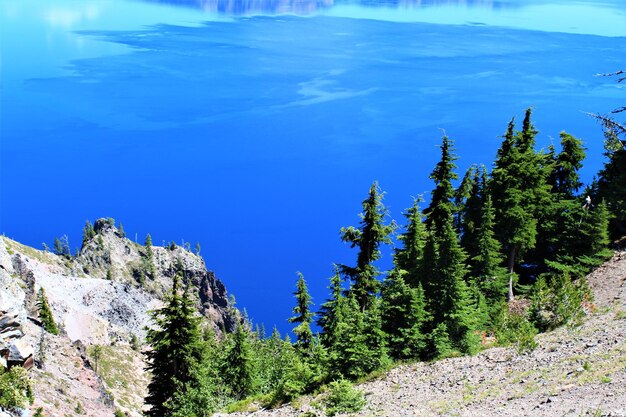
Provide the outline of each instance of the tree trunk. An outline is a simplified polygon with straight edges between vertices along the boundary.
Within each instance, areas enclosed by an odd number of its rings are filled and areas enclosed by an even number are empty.
[[[513,284],[514,265],[515,261],[516,247],[512,246],[509,252],[508,262],[509,276],[508,302],[509,301],[514,301]]]

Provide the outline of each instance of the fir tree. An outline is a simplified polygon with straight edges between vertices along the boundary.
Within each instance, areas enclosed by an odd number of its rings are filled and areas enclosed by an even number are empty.
[[[477,230],[477,242],[476,255],[473,259],[472,267],[470,273],[480,290],[484,295],[489,305],[499,305],[503,300],[506,295],[507,289],[507,273],[505,268],[501,267],[501,245],[495,237],[494,227],[495,219],[495,215],[492,203],[491,197],[488,196],[482,210],[482,215],[479,226]]]
[[[594,196],[595,201],[605,201],[609,210],[613,216],[610,224],[612,237],[616,239],[626,235],[626,141],[619,139],[620,131],[615,128],[608,125],[605,131],[605,155],[607,158],[603,168],[599,173],[599,177],[597,183],[597,191]],[[626,134],[621,130],[621,135]]]
[[[345,377],[354,379],[365,375],[388,364],[388,358],[384,344],[384,335],[381,329],[380,314],[378,306],[378,299],[374,298],[368,310],[363,312],[353,294],[340,299],[337,308],[337,325],[334,342],[329,348],[329,367],[332,377]]]
[[[87,220],[83,229],[82,245],[83,249],[89,241],[95,237],[95,232],[93,226],[89,220]]]
[[[313,334],[310,326],[313,318],[313,314],[310,310],[310,305],[312,305],[311,297],[308,291],[305,280],[302,274],[298,273],[297,289],[294,295],[296,298],[297,303],[293,310],[295,316],[290,318],[288,322],[297,324],[293,331],[297,338],[295,345],[298,350],[302,353],[309,353],[313,339]]]
[[[374,182],[370,188],[368,198],[362,202],[363,210],[359,229],[351,226],[340,230],[342,241],[350,243],[352,248],[359,247],[356,266],[352,267],[344,265],[340,266],[341,271],[353,281],[350,291],[355,295],[361,309],[366,310],[375,298],[379,285],[378,277],[379,272],[374,263],[381,257],[380,245],[391,243],[390,236],[394,229],[394,224],[385,224],[385,218],[388,212],[382,203],[383,195],[380,191],[377,182]]]
[[[222,372],[225,381],[228,385],[234,398],[239,399],[244,398],[252,393],[254,388],[254,378],[253,357],[250,343],[249,336],[243,324],[239,324],[232,338],[232,343],[226,354],[225,360],[223,365]]]
[[[179,288],[180,276],[175,275],[172,290],[166,298],[164,307],[151,313],[151,317],[155,327],[147,329],[146,341],[152,348],[146,352],[147,362],[147,368],[153,375],[152,379],[148,386],[148,394],[144,402],[151,407],[145,414],[150,417],[157,417],[172,416],[172,411],[167,407],[174,399],[176,395],[184,394],[184,387],[194,379],[193,367],[201,360],[200,342],[199,319],[194,315],[195,309],[186,289],[182,294]]]
[[[152,278],[156,278],[156,268],[154,262],[154,254],[152,246],[152,242],[151,235],[147,233],[146,237],[144,247],[145,245],[145,257],[143,262],[146,275]]]
[[[42,286],[39,290],[36,303],[38,310],[39,318],[42,324],[42,326],[47,332],[55,335],[59,335],[59,330],[56,324],[45,293],[45,291]]]
[[[452,185],[452,181],[458,179],[458,175],[453,171],[457,166],[453,163],[457,158],[454,154],[454,143],[444,134],[441,147],[441,158],[429,177],[435,182],[435,187],[431,194],[431,201],[426,213],[427,216],[426,221],[427,227],[431,230],[441,230],[449,214],[453,212],[452,200],[454,196],[454,189]]]
[[[514,119],[510,122],[495,163],[490,184],[490,188],[497,221],[496,228],[500,241],[508,255],[509,285],[509,299],[513,299],[513,278],[515,262],[527,251],[535,247],[537,235],[537,219],[543,215],[545,210],[549,205],[549,199],[548,186],[545,181],[545,172],[542,167],[540,155],[534,151],[536,131],[531,121],[532,109],[526,111],[522,132],[514,132]]]
[[[564,198],[572,199],[577,192],[582,185],[578,172],[582,166],[582,162],[586,157],[584,148],[581,141],[573,136],[565,132],[561,132],[560,136],[561,140],[561,146],[562,150],[556,158],[554,170],[554,174],[555,184],[553,184],[555,191]]]
[[[126,234],[124,230],[123,224],[120,221],[117,233],[121,238],[125,238],[126,236]]]
[[[423,355],[426,339],[423,333],[423,325],[428,317],[425,306],[424,294],[421,285],[416,288],[410,287],[404,280],[404,271],[395,270],[383,282],[381,293],[381,326],[384,333],[389,353],[394,359],[402,359],[417,358]]]
[[[330,279],[331,298],[324,303],[323,303],[317,316],[316,324],[322,329],[321,340],[324,346],[328,347],[334,344],[340,319],[340,312],[339,308],[343,298],[341,283],[341,277],[337,267],[335,267],[335,273]]]
[[[431,269],[425,271],[425,283],[424,288],[428,302],[427,307],[432,316],[432,323],[444,323],[451,342],[460,352],[473,353],[478,345],[473,334],[476,325],[469,290],[464,279],[466,255],[460,247],[454,227],[451,213],[448,213],[448,219],[437,233],[429,233],[426,245],[428,256],[433,256]]]
[[[478,179],[478,168],[474,163],[467,170],[454,194],[455,222],[455,226],[459,235],[463,234],[462,233],[466,207],[468,201],[472,195],[477,185],[476,183]]]
[[[422,215],[419,206],[419,200],[415,198],[413,206],[406,211],[404,215],[407,219],[407,224],[405,232],[398,237],[404,247],[395,249],[394,262],[396,269],[406,271],[406,276],[405,280],[408,284],[416,288],[419,281],[419,266],[422,260],[426,233],[425,225],[422,221]]]
[[[467,198],[463,201],[462,206],[457,208],[461,215],[460,223],[461,245],[469,257],[469,264],[472,265],[473,259],[477,254],[478,250],[478,237],[482,214],[483,207],[485,203],[487,194],[486,186],[487,178],[487,172],[485,167],[481,165],[475,169],[473,181],[471,181],[472,187]]]
[[[64,235],[60,238],[55,238],[53,248],[56,255],[62,256],[67,258],[71,258],[71,253],[68,239],[67,235]]]

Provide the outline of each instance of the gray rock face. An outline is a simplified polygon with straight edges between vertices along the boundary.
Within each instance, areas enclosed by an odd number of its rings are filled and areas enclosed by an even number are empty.
[[[111,277],[113,281],[122,283],[135,287],[140,286],[158,298],[162,298],[171,288],[172,280],[178,269],[182,269],[183,282],[193,287],[191,293],[199,312],[213,322],[215,328],[218,332],[223,328],[230,332],[234,328],[238,315],[230,308],[227,294],[224,284],[211,272],[207,270],[203,258],[180,246],[164,247],[156,246],[152,247],[155,276],[150,276],[147,269],[148,255],[145,247],[121,236],[118,229],[107,219],[97,219],[94,225],[95,236],[84,245],[77,260],[84,272],[92,277],[102,278]],[[125,305],[119,304],[117,308],[113,308],[109,315],[115,321],[119,321],[125,314],[116,314],[115,309],[121,312]]]

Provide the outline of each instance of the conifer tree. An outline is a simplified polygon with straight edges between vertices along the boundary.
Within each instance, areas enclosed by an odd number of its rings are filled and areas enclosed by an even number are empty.
[[[406,231],[398,236],[399,240],[403,243],[403,248],[396,248],[394,260],[395,268],[406,272],[405,281],[410,285],[416,288],[419,282],[419,266],[422,260],[426,235],[426,231],[419,205],[419,199],[415,199],[413,206],[406,211],[404,215],[407,219]]]
[[[428,317],[426,310],[423,290],[420,284],[417,288],[410,287],[404,280],[404,271],[393,270],[383,283],[381,293],[381,327],[385,335],[386,345],[388,347],[390,356],[396,359],[404,359],[417,358],[423,355],[426,340],[423,330],[423,325]]]
[[[145,250],[144,267],[146,275],[148,275],[152,278],[155,278],[156,274],[156,268],[154,262],[154,253],[152,247],[152,242],[151,235],[147,233],[146,237],[144,247],[145,245]]]
[[[67,235],[64,235],[60,238],[55,238],[54,242],[54,246],[53,246],[55,254],[61,256],[68,258],[71,258],[71,253],[69,245],[69,243]]]
[[[461,239],[461,245],[468,255],[470,265],[472,265],[473,259],[477,254],[478,248],[478,236],[482,214],[482,210],[488,193],[486,189],[487,175],[486,167],[482,166],[476,167],[473,180],[471,181],[472,185],[469,195],[463,202],[462,206],[456,209],[460,211],[461,219],[460,227]]]
[[[95,237],[95,232],[93,226],[89,220],[87,220],[83,229],[82,246],[80,247],[85,247],[86,244],[94,237]]]
[[[125,238],[126,236],[126,234],[122,223],[120,221],[117,234],[122,238]]]
[[[456,167],[454,161],[458,159],[454,153],[454,143],[444,134],[441,147],[441,158],[430,175],[430,177],[435,183],[435,187],[431,194],[431,201],[426,213],[426,225],[431,230],[441,230],[449,214],[453,212],[453,207],[452,200],[454,196],[454,189],[451,181],[458,179],[458,175],[453,171]]]
[[[379,272],[374,263],[381,257],[380,245],[391,243],[390,236],[395,227],[393,223],[389,224],[384,222],[388,212],[382,203],[383,195],[380,191],[377,182],[374,182],[370,188],[368,198],[362,202],[363,210],[359,229],[354,227],[342,228],[340,232],[342,241],[349,243],[353,248],[358,247],[357,263],[355,267],[341,265],[340,269],[353,283],[349,291],[354,294],[362,310],[367,309],[375,297],[379,287],[379,283],[377,279]]]
[[[537,231],[537,219],[542,216],[549,205],[549,195],[540,155],[534,150],[536,131],[531,121],[532,110],[528,109],[525,115],[522,131],[515,133],[514,128],[514,119],[510,122],[495,163],[490,184],[490,188],[497,221],[496,226],[497,232],[508,258],[507,264],[509,272],[509,299],[513,299],[513,277],[515,263],[523,253],[534,247],[536,243]]]
[[[584,148],[582,145],[582,141],[565,132],[560,132],[561,144],[561,151],[556,158],[554,170],[554,177],[555,181],[554,190],[564,198],[572,199],[576,193],[582,185],[580,181],[578,170],[582,167],[582,162],[586,157]]]
[[[506,269],[501,266],[502,257],[501,252],[501,246],[495,237],[494,226],[495,218],[491,197],[487,196],[485,203],[482,210],[482,216],[477,231],[477,242],[476,255],[473,259],[470,275],[486,299],[488,305],[493,306],[501,304],[507,292],[507,285],[508,279]]]
[[[295,345],[298,350],[302,353],[307,353],[310,351],[313,340],[313,334],[310,326],[313,319],[313,314],[310,309],[310,305],[312,305],[311,297],[308,291],[306,283],[302,274],[298,272],[297,290],[294,294],[297,302],[293,310],[294,316],[287,321],[298,324],[293,331],[297,338]]]
[[[380,315],[377,297],[373,301],[368,310],[363,311],[352,293],[347,297],[340,298],[337,308],[338,322],[334,342],[329,348],[329,369],[332,377],[345,377],[353,379],[363,376],[387,364],[388,358],[384,344],[384,336],[381,329]]]
[[[194,367],[201,359],[200,331],[198,325],[199,319],[194,315],[195,309],[186,289],[182,294],[179,288],[181,276],[175,275],[171,293],[167,295],[164,307],[151,313],[151,319],[156,327],[147,329],[146,341],[152,348],[146,352],[147,368],[153,375],[152,379],[148,386],[148,394],[144,402],[151,407],[145,414],[150,417],[163,417],[172,415],[172,410],[167,407],[174,400],[177,395],[184,395],[183,389],[194,380]]]
[[[595,201],[605,201],[608,209],[613,216],[610,223],[612,237],[616,239],[626,235],[626,140],[620,140],[619,135],[625,135],[624,131],[618,129],[613,125],[605,125],[605,155],[607,159],[602,170],[599,173],[599,177],[597,183],[597,191],[594,196]]]
[[[472,352],[475,348],[475,342],[472,338],[475,322],[471,308],[471,298],[464,277],[466,272],[465,263],[467,257],[460,245],[454,224],[453,213],[453,206],[450,200],[453,196],[452,179],[456,178],[452,161],[457,158],[452,154],[450,140],[444,136],[442,147],[442,156],[431,176],[435,183],[428,221],[430,221],[421,270],[428,310],[432,315],[433,323],[444,323],[446,327],[446,332],[454,346],[462,352]],[[439,201],[437,205],[433,205],[435,201]]]
[[[462,179],[454,194],[455,226],[459,235],[463,234],[462,233],[466,206],[477,184],[476,185],[478,170],[477,165],[472,164],[467,170]]]
[[[244,324],[240,322],[232,338],[232,343],[226,354],[222,370],[224,376],[224,380],[228,385],[234,398],[239,399],[244,398],[252,393],[254,388],[254,377],[253,356],[249,336]]]
[[[42,324],[42,326],[47,332],[55,335],[59,335],[59,330],[56,324],[46,296],[45,291],[42,286],[39,290],[36,303],[38,310],[39,318]]]
[[[322,332],[320,337],[322,344],[326,347],[333,345],[336,339],[337,330],[341,317],[340,305],[342,302],[343,298],[340,273],[337,266],[335,268],[335,273],[330,279],[331,298],[324,303],[323,303],[317,316],[316,324],[321,328]]]
[[[425,281],[424,290],[426,295],[428,311],[432,314],[432,323],[445,323],[447,334],[453,346],[462,352],[469,353],[474,352],[478,344],[473,334],[476,324],[469,291],[464,279],[466,255],[460,247],[453,224],[452,213],[448,212],[448,220],[443,223],[441,230],[430,232],[427,239],[425,256],[432,257],[430,267],[424,271],[425,275]]]

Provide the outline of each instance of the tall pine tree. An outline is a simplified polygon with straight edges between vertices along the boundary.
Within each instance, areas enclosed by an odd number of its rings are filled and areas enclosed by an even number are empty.
[[[419,281],[419,266],[422,261],[425,241],[426,237],[426,229],[423,221],[423,217],[419,207],[419,199],[415,199],[412,207],[406,210],[404,215],[407,219],[407,224],[404,232],[397,237],[403,244],[403,248],[396,248],[394,260],[395,269],[405,271],[406,273],[404,280],[410,285],[417,289]]]
[[[404,281],[405,272],[401,270],[393,270],[383,283],[381,293],[381,312],[382,330],[385,335],[386,345],[389,350],[389,354],[395,359],[406,359],[422,357],[424,353],[426,338],[423,332],[423,326],[428,317],[423,290],[420,284],[416,289],[410,286]]]
[[[295,345],[299,352],[303,354],[309,353],[313,342],[313,334],[310,326],[314,315],[310,309],[310,305],[312,305],[311,297],[308,291],[304,276],[298,272],[297,290],[294,294],[296,301],[296,305],[293,310],[294,316],[289,319],[289,322],[297,324],[293,331],[297,338]]]
[[[458,179],[458,175],[453,171],[456,167],[454,161],[458,159],[454,153],[454,143],[444,134],[441,147],[441,158],[429,177],[435,182],[435,187],[431,194],[431,201],[426,213],[426,224],[429,230],[441,230],[446,222],[449,214],[453,212],[453,207],[452,200],[454,197],[454,189],[451,181]]]
[[[201,360],[199,322],[199,318],[195,316],[195,309],[186,290],[181,293],[179,286],[181,276],[175,275],[171,293],[167,296],[164,307],[151,313],[151,317],[154,327],[147,329],[146,341],[152,348],[146,352],[147,368],[152,374],[152,379],[148,386],[148,392],[145,402],[151,408],[145,412],[148,417],[163,417],[172,415],[172,410],[167,407],[181,392],[188,383],[192,382],[194,375],[193,371],[195,364]]]
[[[368,198],[362,202],[363,211],[360,215],[361,219],[359,228],[352,227],[342,228],[340,232],[342,241],[349,243],[353,248],[358,247],[357,263],[355,267],[340,264],[340,270],[353,282],[349,291],[354,295],[361,309],[366,310],[372,303],[375,298],[379,288],[378,277],[380,273],[378,269],[374,264],[381,256],[380,245],[392,243],[390,236],[396,226],[392,223],[386,223],[387,211],[382,202],[383,196],[376,181],[370,188]]]
[[[534,150],[536,132],[531,120],[532,109],[527,109],[521,132],[514,132],[514,119],[510,122],[495,163],[490,183],[490,192],[492,196],[496,217],[496,229],[499,239],[503,246],[508,258],[507,264],[510,276],[509,283],[509,299],[513,299],[513,280],[515,264],[524,253],[535,247],[536,242],[538,218],[542,217],[546,208],[549,204],[549,188],[546,184],[541,156]]]

